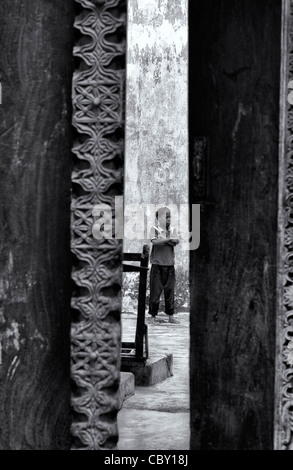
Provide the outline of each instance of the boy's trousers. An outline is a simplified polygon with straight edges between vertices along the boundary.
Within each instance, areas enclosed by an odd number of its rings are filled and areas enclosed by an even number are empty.
[[[155,316],[158,314],[160,298],[162,291],[164,291],[165,305],[165,313],[168,315],[174,315],[174,299],[175,277],[175,270],[174,266],[163,266],[155,264],[152,264],[150,274],[150,290],[149,311],[149,315]]]

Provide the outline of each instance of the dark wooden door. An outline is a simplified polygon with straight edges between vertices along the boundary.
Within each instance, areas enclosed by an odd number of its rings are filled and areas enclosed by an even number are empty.
[[[206,0],[189,2],[190,38],[189,75],[190,135],[190,203],[202,203],[200,248],[191,252],[191,449],[273,449],[276,271],[279,103],[281,10],[281,0]],[[198,160],[194,150],[197,137],[206,136],[208,147],[207,179],[203,181],[205,190],[199,190]]]
[[[0,366],[0,450],[57,450],[69,448],[71,419],[70,396],[70,279],[71,264],[70,243],[71,135],[71,91],[74,6],[72,0],[58,1],[34,0],[4,1],[0,1],[0,81],[2,85],[2,103],[0,107],[0,209],[1,219],[0,242],[0,339],[2,351]]]

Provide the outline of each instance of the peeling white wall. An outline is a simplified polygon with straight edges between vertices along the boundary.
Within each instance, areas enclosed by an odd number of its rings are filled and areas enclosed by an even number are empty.
[[[188,202],[188,164],[187,95],[187,0],[128,0],[128,27],[126,123],[125,204],[142,203],[144,208],[147,204],[179,204]],[[125,247],[129,252],[135,241],[129,243],[126,239]],[[179,259],[188,259],[188,252],[180,253]],[[142,242],[135,243],[138,249]]]
[[[146,212],[147,204],[173,204],[188,203],[188,126],[187,65],[188,57],[187,0],[128,0],[127,65],[126,110],[125,194],[124,199],[125,205],[140,203]],[[183,245],[176,246],[176,268],[188,274],[189,264],[189,252],[183,249]],[[127,240],[124,233],[124,252],[141,251],[143,244],[150,240]]]

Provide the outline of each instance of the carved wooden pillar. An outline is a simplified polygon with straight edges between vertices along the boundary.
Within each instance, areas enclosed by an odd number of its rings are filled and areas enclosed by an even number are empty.
[[[74,256],[72,276],[75,286],[72,299],[73,316],[71,336],[72,340],[71,365],[73,420],[71,431],[73,436],[72,449],[107,449],[115,447],[118,437],[116,417],[119,403],[118,394],[120,371],[120,326],[122,267],[122,240],[96,240],[92,235],[92,210],[95,204],[106,203],[114,209],[114,196],[123,194],[125,56],[126,7],[125,0],[76,0],[77,15],[75,20],[76,42],[74,50],[75,68],[73,79],[73,123],[76,129],[75,142],[73,149],[75,155],[73,176],[72,221],[72,252]]]
[[[293,106],[287,100],[290,90],[288,86],[293,77],[293,0],[282,0],[282,43],[281,47],[282,53],[281,74],[280,109],[279,182],[278,265],[277,292],[278,297],[277,312],[277,324],[275,398],[275,449],[282,450],[293,450],[293,444],[293,270],[292,266],[293,246]]]
[[[0,370],[0,448],[6,450],[40,450],[68,449],[70,444],[70,255],[70,231],[71,107],[72,54],[73,40],[73,2],[69,0],[5,0],[0,2],[0,80],[2,84],[2,103],[0,107],[0,207],[1,219],[0,242],[0,338],[2,346],[2,358]]]

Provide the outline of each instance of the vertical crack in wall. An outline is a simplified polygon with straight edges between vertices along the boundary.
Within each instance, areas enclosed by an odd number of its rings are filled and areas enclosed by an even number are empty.
[[[72,449],[98,450],[115,448],[118,439],[117,414],[119,405],[120,355],[121,334],[120,329],[122,268],[122,240],[96,240],[92,235],[92,210],[95,204],[105,203],[114,208],[115,195],[123,195],[124,123],[126,17],[126,0],[76,0],[76,15],[75,24],[76,38],[74,50],[75,70],[73,78],[73,125],[75,129],[75,139],[73,149],[74,167],[72,175],[72,243],[73,265],[72,273],[73,289],[72,298],[71,361],[73,423],[71,428],[72,440]]]

